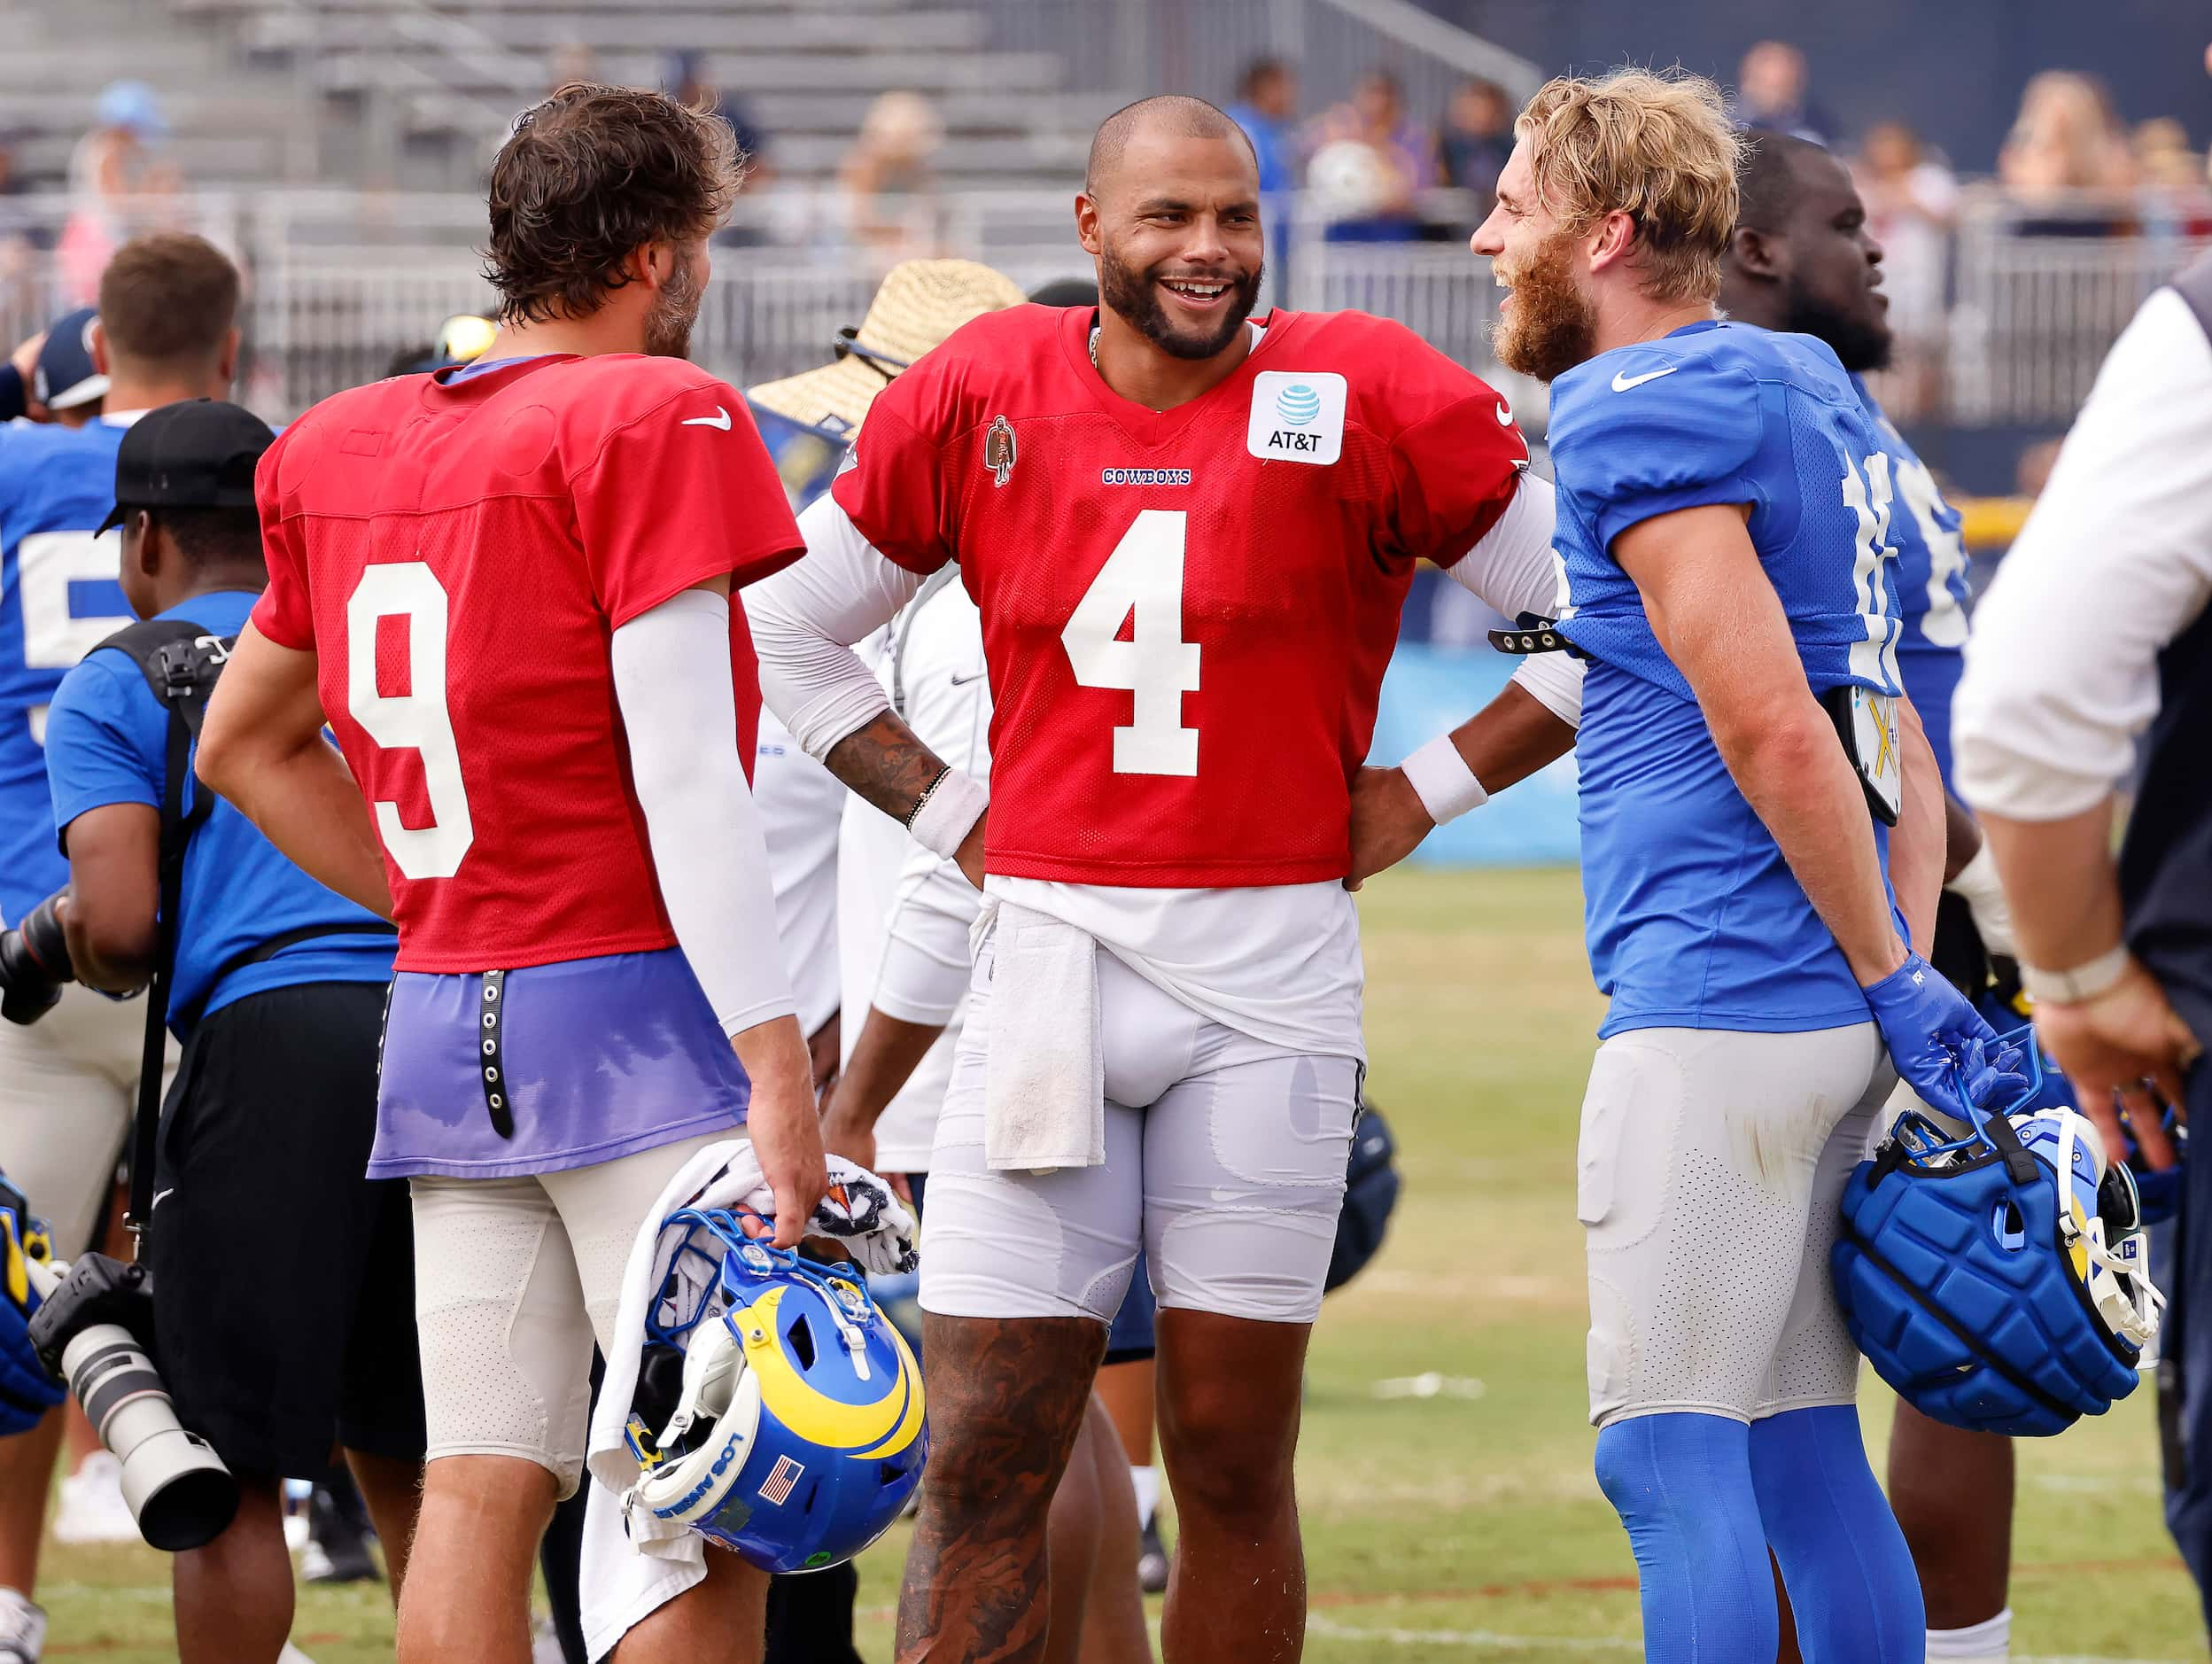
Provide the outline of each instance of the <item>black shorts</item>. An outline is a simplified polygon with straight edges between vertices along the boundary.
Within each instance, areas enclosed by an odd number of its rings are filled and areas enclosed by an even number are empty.
[[[251,994],[206,1017],[190,1038],[164,1110],[146,1256],[152,1274],[158,1362],[184,1427],[205,1436],[233,1470],[259,1476],[313,1475],[328,1465],[333,1444],[390,1458],[420,1458],[426,1441],[415,1318],[411,1213],[406,1181],[364,1178],[376,1125],[377,1047],[385,990],[380,984],[315,983]]]

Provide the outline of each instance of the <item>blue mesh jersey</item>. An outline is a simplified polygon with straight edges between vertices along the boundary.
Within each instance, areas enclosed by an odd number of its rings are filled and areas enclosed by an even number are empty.
[[[43,749],[47,708],[65,673],[103,639],[135,621],[119,585],[120,533],[92,536],[114,501],[115,458],[126,424],[100,421],[78,430],[27,425],[0,427],[0,918],[12,923],[67,881],[67,867],[56,848]]]
[[[1862,407],[1890,458],[1894,496],[1905,511],[1893,513],[1889,533],[1898,550],[1895,575],[1904,624],[1897,651],[1905,688],[1926,730],[1947,789],[1952,781],[1952,704],[1963,667],[1963,648],[1968,636],[1968,562],[1960,531],[1961,517],[1941,495],[1933,474],[1882,412],[1861,379],[1852,377]]]
[[[1618,533],[1649,517],[1699,505],[1748,504],[1750,538],[1781,601],[1814,692],[1853,683],[1892,696],[1900,690],[1890,457],[1831,350],[1812,338],[1707,322],[1590,359],[1554,383],[1549,441],[1557,477],[1557,542],[1572,603],[1561,632],[1591,655],[1577,747],[1587,931],[1594,973],[1612,1002],[1600,1035],[1657,1026],[1791,1032],[1866,1023],[1869,1009],[1843,956],[1726,766],[1686,680],[1657,642],[1635,587],[1609,552]],[[1886,833],[1869,819],[1886,866]]]

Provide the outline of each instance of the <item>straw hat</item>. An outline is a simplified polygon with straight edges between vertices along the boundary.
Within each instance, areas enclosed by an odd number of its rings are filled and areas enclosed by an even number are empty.
[[[850,343],[832,363],[746,390],[749,400],[805,427],[848,430],[858,427],[873,399],[898,372],[974,317],[1024,302],[1025,294],[1013,281],[989,267],[964,260],[915,260],[901,263],[889,271]]]

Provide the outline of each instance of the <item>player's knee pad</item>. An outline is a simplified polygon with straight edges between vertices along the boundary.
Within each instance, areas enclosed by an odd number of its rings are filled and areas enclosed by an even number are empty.
[[[1727,1418],[1694,1413],[1665,1413],[1616,1421],[1601,1431],[1596,1445],[1595,1474],[1628,1533],[1638,1566],[1647,1664],[1771,1664],[1778,1645],[1778,1616],[1750,1467],[1748,1427]]]
[[[1923,1645],[1924,1612],[1919,1580],[1905,1538],[1867,1462],[1855,1405],[1827,1405],[1784,1412],[1753,1424],[1750,1439],[1750,1466],[1764,1528],[1788,1587],[1806,1664],[1919,1664]]]

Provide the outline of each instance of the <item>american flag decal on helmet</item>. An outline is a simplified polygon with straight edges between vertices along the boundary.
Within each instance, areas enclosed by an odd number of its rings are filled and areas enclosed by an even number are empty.
[[[995,417],[986,432],[982,455],[983,465],[993,472],[995,487],[1002,487],[1007,484],[1016,462],[1016,446],[1014,431],[1004,415]]]
[[[788,1501],[795,1486],[804,1472],[803,1465],[785,1455],[779,1458],[766,1479],[759,1488],[757,1494],[772,1505],[781,1506]]]

